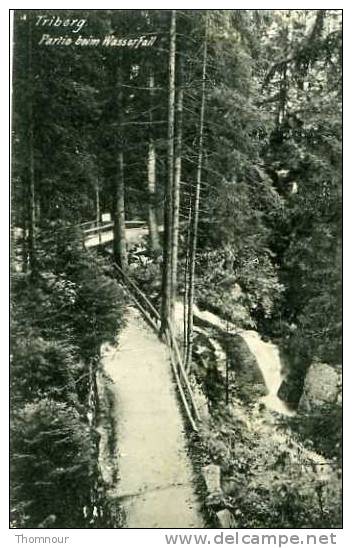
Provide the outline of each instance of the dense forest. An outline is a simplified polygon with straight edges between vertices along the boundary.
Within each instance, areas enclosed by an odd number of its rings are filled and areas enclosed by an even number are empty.
[[[341,375],[341,223],[342,175],[341,163],[342,35],[342,10],[54,10],[52,23],[42,26],[42,10],[15,11],[12,111],[11,396],[11,522],[13,527],[105,527],[115,518],[107,503],[98,464],[97,401],[95,378],[103,342],[118,343],[118,334],[124,324],[126,297],[113,271],[112,259],[82,246],[82,223],[102,223],[102,214],[110,214],[113,224],[112,256],[118,267],[132,275],[161,313],[162,331],[175,320],[177,303],[183,303],[184,323],[183,351],[185,366],[191,373],[198,358],[193,306],[209,311],[242,329],[253,329],[276,344],[285,358],[287,375],[279,393],[295,410],[299,405],[307,373],[312,364],[322,364]],[[276,489],[261,476],[251,494],[239,499],[239,527],[340,526],[338,486],[333,487],[330,501],[323,508],[318,485],[292,473]],[[291,433],[340,467],[341,433],[341,400],[313,409],[303,409],[287,423]],[[139,249],[128,244],[125,221],[145,222],[148,228],[141,262]],[[236,431],[242,467],[256,468],[249,448],[258,442]],[[66,43],[46,44],[42,35],[67,38]],[[120,46],[104,46],[103,39],[111,35],[120,38]],[[309,508],[313,491],[318,494],[318,510]],[[81,28],[62,25],[66,21],[85,21]],[[282,492],[290,493],[288,506],[282,506]],[[225,405],[223,400],[216,414],[218,421]],[[104,512],[92,512],[98,501]],[[260,449],[270,455],[270,447]]]

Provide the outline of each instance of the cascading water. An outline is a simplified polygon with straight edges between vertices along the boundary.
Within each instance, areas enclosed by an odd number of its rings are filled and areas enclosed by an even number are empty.
[[[284,377],[282,371],[282,366],[278,347],[270,342],[264,342],[260,337],[258,333],[254,331],[241,330],[238,333],[246,343],[249,349],[256,359],[258,366],[261,371],[268,393],[267,395],[261,398],[268,409],[286,415],[294,415],[295,413],[289,408],[287,404],[278,397],[278,392]]]
[[[296,413],[283,401],[278,396],[278,392],[284,377],[282,365],[278,347],[272,343],[263,341],[260,336],[256,331],[239,329],[234,325],[227,322],[216,315],[208,311],[202,311],[194,304],[194,312],[195,316],[212,325],[224,331],[238,335],[244,340],[256,360],[263,377],[268,394],[261,399],[267,408],[278,413],[292,416]],[[177,303],[176,310],[176,322],[180,335],[183,330],[183,308],[181,303]]]

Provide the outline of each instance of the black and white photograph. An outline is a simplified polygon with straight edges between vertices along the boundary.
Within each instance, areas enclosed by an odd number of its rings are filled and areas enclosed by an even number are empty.
[[[10,463],[9,528],[16,534],[17,544],[44,542],[66,543],[65,536],[40,536],[44,530],[97,529],[166,529],[164,544],[220,544],[212,534],[182,536],[167,529],[233,529],[234,544],[240,544],[241,530],[271,529],[296,530],[297,543],[305,544],[309,531],[342,529],[342,9],[235,9],[146,9],[127,9],[128,1],[111,9],[17,9],[11,10],[10,307]],[[317,531],[314,544],[335,544],[333,533]]]

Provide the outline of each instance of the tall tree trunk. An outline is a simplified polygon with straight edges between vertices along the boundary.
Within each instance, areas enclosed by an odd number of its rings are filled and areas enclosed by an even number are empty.
[[[287,63],[284,63],[282,67],[280,72],[279,91],[279,97],[277,109],[276,124],[277,129],[280,129],[284,121],[286,113],[286,107],[288,92],[288,81],[287,74],[288,70]],[[288,54],[289,42],[289,29],[287,25],[284,30],[285,34],[284,35],[283,54],[286,59]]]
[[[33,99],[33,88],[32,65],[32,28],[31,21],[29,18],[28,25],[28,87],[30,91],[28,102],[28,192],[28,247],[29,265],[32,277],[35,275],[37,267],[36,260],[36,212],[35,189],[35,176],[34,153],[34,144]]]
[[[164,208],[164,227],[163,260],[162,291],[161,316],[161,332],[165,332],[170,317],[171,291],[171,270],[172,252],[171,248],[172,232],[173,204],[172,205],[173,191],[174,169],[174,118],[175,114],[174,110],[175,106],[175,66],[176,44],[176,11],[172,10],[171,14],[170,29],[169,64],[169,90],[168,113],[168,150],[167,154],[168,166],[168,175],[165,193]]]
[[[180,195],[181,172],[182,166],[182,160],[181,156],[182,152],[182,122],[183,100],[182,71],[181,60],[179,60],[178,67],[178,85],[176,95],[176,123],[175,127],[174,168],[173,199],[172,241],[171,243],[172,253],[171,276],[171,301],[170,318],[172,323],[174,320],[175,304],[177,293],[178,251],[179,229]]]
[[[96,226],[99,230],[99,243],[101,243],[101,239],[100,222],[100,216],[101,218],[100,209],[100,198],[99,183],[97,180],[95,189],[96,191]]]
[[[189,209],[187,227],[186,254],[185,260],[184,275],[184,287],[183,310],[183,359],[185,363],[186,361],[187,350],[188,344],[188,298],[189,288],[188,284],[189,272],[189,265],[190,243],[191,218],[192,206],[192,192],[190,192],[189,199]]]
[[[34,160],[34,153],[33,149],[34,145],[33,126],[33,121],[30,121],[30,125],[28,134],[29,162],[28,168],[29,186],[29,212],[28,235],[29,266],[32,273],[34,273],[36,269],[36,246],[35,242],[36,238],[36,219],[35,196],[35,183]]]
[[[202,79],[201,102],[199,130],[198,143],[198,155],[196,181],[196,185],[192,215],[191,238],[190,247],[189,270],[188,310],[187,337],[187,350],[185,363],[188,371],[191,365],[193,346],[193,309],[195,281],[195,267],[197,243],[197,239],[199,212],[200,192],[202,174],[203,152],[204,119],[205,105],[205,86],[207,62],[207,15],[206,13],[205,26],[205,32],[203,50]]]
[[[26,205],[27,201],[27,194],[25,191],[23,200],[21,220],[22,236],[22,250],[21,254],[22,264],[22,272],[27,272],[28,262],[28,256],[27,227],[27,223],[28,213]]]
[[[151,250],[155,252],[159,251],[160,247],[156,209],[156,154],[154,137],[153,132],[153,114],[152,110],[154,106],[154,78],[153,69],[150,69],[149,78],[150,101],[149,120],[150,124],[148,146],[147,170],[148,186],[148,222],[150,245]]]
[[[120,59],[118,56],[117,63],[116,83],[118,92],[117,95],[118,121],[117,148],[117,173],[115,187],[114,230],[113,252],[116,263],[124,270],[126,269],[128,264],[127,257],[126,230],[125,227],[125,201],[124,197],[125,193],[124,186],[124,158],[123,149],[122,128],[123,114],[122,116],[123,106],[123,95],[121,78]]]
[[[117,153],[117,168],[115,205],[114,224],[114,244],[113,248],[114,254],[114,258],[117,264],[124,270],[126,269],[128,264],[127,257],[126,231],[125,228],[125,214],[124,191],[124,157],[122,149],[120,148]]]

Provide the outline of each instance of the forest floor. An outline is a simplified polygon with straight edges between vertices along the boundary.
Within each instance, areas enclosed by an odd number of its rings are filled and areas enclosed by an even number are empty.
[[[109,491],[109,498],[117,499],[123,514],[123,528],[175,528],[179,527],[202,528],[204,524],[200,509],[200,502],[197,498],[191,460],[187,450],[187,442],[181,413],[178,404],[167,348],[145,323],[137,311],[129,307],[127,315],[127,323],[120,335],[118,347],[105,347],[102,360],[104,371],[111,381],[110,386],[114,399],[113,404],[115,436],[118,448],[116,455],[118,478]]]

